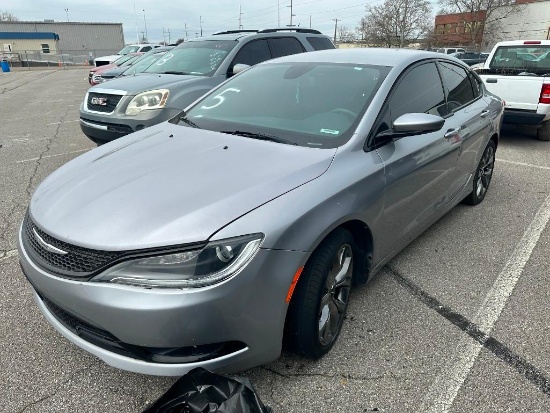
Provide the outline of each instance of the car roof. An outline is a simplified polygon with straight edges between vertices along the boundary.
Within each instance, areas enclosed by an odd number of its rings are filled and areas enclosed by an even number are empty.
[[[298,34],[306,34],[310,36],[318,36],[329,37],[314,29],[296,28],[269,28],[271,29],[247,30],[232,30],[215,33],[211,35],[187,40],[190,42],[195,41],[227,40],[234,40],[236,41],[240,39],[258,35],[281,36],[286,36]]]
[[[458,59],[435,52],[407,49],[375,48],[351,48],[347,49],[331,49],[287,56],[263,63],[276,62],[328,62],[373,65],[393,67],[399,65],[408,65],[417,61],[432,58],[453,60],[460,63]]]

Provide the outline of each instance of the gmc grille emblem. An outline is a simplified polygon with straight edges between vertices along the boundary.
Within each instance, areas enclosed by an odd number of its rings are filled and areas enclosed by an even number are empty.
[[[92,97],[91,99],[91,103],[94,105],[106,106],[108,101],[108,98],[100,97]]]
[[[57,254],[64,255],[68,254],[68,252],[63,250],[59,249],[43,240],[41,236],[38,233],[34,227],[32,230],[37,241],[44,249],[50,252]]]

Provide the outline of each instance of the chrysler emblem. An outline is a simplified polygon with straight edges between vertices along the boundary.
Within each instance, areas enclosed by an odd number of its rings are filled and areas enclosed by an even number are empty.
[[[46,250],[53,253],[63,255],[65,255],[69,253],[60,249],[59,249],[43,240],[37,232],[35,228],[32,229],[36,239],[41,246]]]
[[[100,97],[92,97],[91,100],[91,104],[95,105],[106,106],[108,101],[108,98]]]

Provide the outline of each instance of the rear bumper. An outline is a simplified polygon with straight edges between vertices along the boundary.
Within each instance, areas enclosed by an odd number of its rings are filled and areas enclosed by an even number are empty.
[[[534,111],[519,110],[511,109],[505,109],[504,111],[503,122],[506,123],[515,124],[534,125],[538,125],[542,123],[548,115],[544,113],[538,113]]]

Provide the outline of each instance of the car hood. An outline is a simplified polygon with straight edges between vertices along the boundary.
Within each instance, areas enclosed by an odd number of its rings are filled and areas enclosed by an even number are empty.
[[[110,55],[98,57],[93,61],[113,61],[119,58],[124,55],[118,54],[114,54],[116,55]]]
[[[106,71],[111,70],[115,68],[118,68],[118,66],[112,63],[110,64],[104,65],[92,68],[90,71],[98,74]]]
[[[56,238],[83,247],[108,250],[126,250],[182,244],[206,240],[221,228],[248,212],[293,189],[322,175],[330,165],[336,150],[298,147],[180,126],[165,122],[102,146],[76,158],[53,173],[37,188],[30,201],[30,214],[37,225]]]
[[[170,88],[182,83],[186,83],[197,82],[206,78],[202,76],[181,75],[161,74],[140,73],[132,76],[123,77],[109,82],[109,86],[108,89],[121,90],[126,91],[128,94],[133,95],[149,90],[160,88]],[[105,86],[100,85],[97,87],[106,90]],[[93,87],[89,92],[94,92]]]

